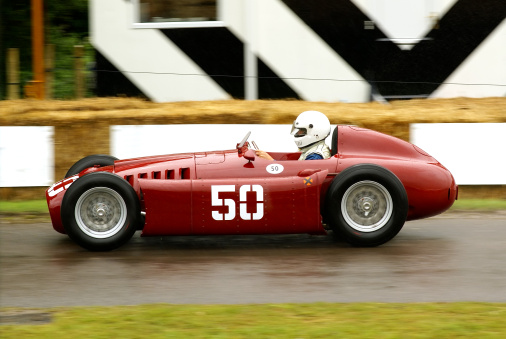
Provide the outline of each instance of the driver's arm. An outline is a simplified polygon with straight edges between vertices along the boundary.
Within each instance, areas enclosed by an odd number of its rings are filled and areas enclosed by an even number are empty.
[[[256,150],[255,152],[256,156],[259,156],[257,157],[263,158],[267,160],[274,160],[267,152],[260,150]]]

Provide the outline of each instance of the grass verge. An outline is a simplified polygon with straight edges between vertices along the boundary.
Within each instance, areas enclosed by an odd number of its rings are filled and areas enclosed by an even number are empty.
[[[22,214],[31,213],[48,213],[46,200],[42,199],[43,200],[19,201],[0,201],[0,213],[4,213],[13,214],[18,213]],[[486,211],[493,210],[506,210],[506,199],[462,199],[456,201],[450,210],[482,210]]]
[[[50,218],[46,201],[44,200],[32,200],[28,201],[0,201],[0,223],[16,224],[29,223],[45,223],[50,222]]]
[[[506,303],[417,303],[413,304],[383,303],[311,303],[306,304],[217,305],[171,305],[165,304],[105,307],[80,307],[43,310],[52,314],[52,320],[49,324],[37,325],[20,324],[0,326],[2,338],[127,338],[329,338],[506,338]]]
[[[0,213],[48,213],[48,209],[47,204],[45,199],[39,199],[41,200],[18,201],[0,201]]]
[[[506,210],[506,199],[463,199],[461,200],[457,200],[451,208],[450,210],[481,210],[485,211],[496,210]]]

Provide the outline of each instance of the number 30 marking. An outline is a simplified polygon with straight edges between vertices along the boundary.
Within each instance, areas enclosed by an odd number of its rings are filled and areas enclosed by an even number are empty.
[[[241,219],[246,220],[258,220],[262,219],[264,214],[263,193],[263,187],[260,185],[242,185],[239,190],[239,197],[240,201],[239,206]],[[235,192],[235,185],[211,185],[211,192],[212,206],[228,206],[228,212],[223,214],[218,211],[212,211],[212,216],[214,220],[233,220],[236,215],[236,202],[232,199],[223,199],[219,198],[219,192]],[[247,192],[249,192],[252,191],[256,193],[257,208],[255,213],[247,213]]]

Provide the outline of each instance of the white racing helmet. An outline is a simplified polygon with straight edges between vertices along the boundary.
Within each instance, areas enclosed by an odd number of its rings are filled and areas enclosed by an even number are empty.
[[[330,133],[331,128],[328,118],[322,113],[318,111],[305,111],[300,114],[294,122],[292,127],[291,134],[294,137],[294,141],[298,148],[302,148],[325,139]]]

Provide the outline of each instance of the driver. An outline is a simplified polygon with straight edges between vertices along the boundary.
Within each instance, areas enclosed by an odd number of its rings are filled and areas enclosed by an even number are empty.
[[[305,111],[300,114],[294,122],[292,128],[291,133],[297,146],[302,153],[298,160],[316,160],[329,158],[331,154],[329,148],[325,143],[325,139],[330,133],[330,123],[327,117],[323,113],[316,111]],[[257,150],[256,155],[264,159],[273,160],[273,159],[266,151]]]

